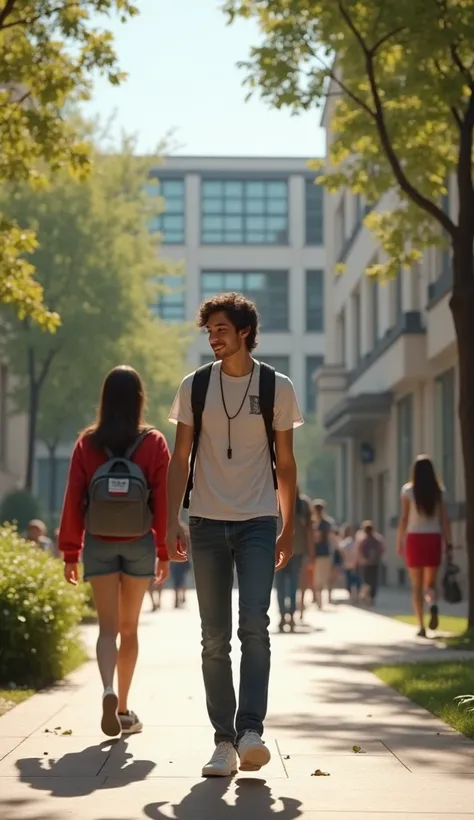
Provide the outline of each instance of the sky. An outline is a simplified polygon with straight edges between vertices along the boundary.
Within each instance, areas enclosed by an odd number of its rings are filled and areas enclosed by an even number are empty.
[[[247,90],[242,86],[245,71],[237,67],[237,62],[248,58],[251,46],[259,43],[261,35],[253,21],[238,21],[229,27],[218,0],[134,0],[142,13],[124,24],[114,19],[100,18],[102,25],[113,32],[121,69],[128,74],[128,79],[117,89],[99,77],[95,83],[93,100],[86,104],[86,113],[107,120],[113,114],[113,136],[124,132],[136,134],[140,152],[154,151],[161,140],[172,131],[172,153],[181,155],[318,157],[324,154],[324,134],[319,126],[320,112],[316,110],[292,117],[289,110],[271,110],[268,104],[257,98],[245,103]]]

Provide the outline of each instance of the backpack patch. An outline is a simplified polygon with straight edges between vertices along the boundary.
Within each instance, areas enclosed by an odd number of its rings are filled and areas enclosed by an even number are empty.
[[[250,414],[255,415],[261,415],[260,402],[260,397],[257,395],[249,395],[250,410]]]

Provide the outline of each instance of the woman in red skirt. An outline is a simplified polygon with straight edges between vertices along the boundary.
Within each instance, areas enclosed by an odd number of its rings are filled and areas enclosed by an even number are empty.
[[[426,637],[424,622],[424,598],[429,606],[431,615],[428,629],[436,630],[439,622],[437,600],[437,577],[442,558],[443,541],[448,554],[452,552],[450,523],[447,514],[444,489],[437,478],[431,458],[421,454],[414,462],[410,481],[401,488],[401,512],[397,538],[397,554],[404,557],[411,579],[413,604],[420,628],[417,636]]]

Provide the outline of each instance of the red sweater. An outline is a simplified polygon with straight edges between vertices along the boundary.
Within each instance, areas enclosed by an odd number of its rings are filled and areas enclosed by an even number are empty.
[[[71,460],[62,513],[58,539],[59,549],[63,554],[66,563],[77,563],[83,546],[84,530],[84,501],[89,484],[96,470],[107,461],[107,456],[93,447],[88,437],[80,437],[76,443]],[[157,555],[160,560],[169,560],[165,542],[167,519],[166,480],[170,454],[166,440],[162,433],[152,430],[134,453],[133,459],[142,469],[151,491],[151,496],[153,503],[153,522],[152,529],[156,545]],[[104,541],[133,540],[129,538],[103,538]]]

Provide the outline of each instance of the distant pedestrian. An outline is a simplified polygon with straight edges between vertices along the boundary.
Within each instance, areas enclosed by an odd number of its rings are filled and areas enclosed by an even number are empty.
[[[339,544],[344,572],[346,589],[349,594],[351,601],[357,602],[361,587],[361,580],[358,565],[357,545],[352,527],[346,524],[341,529],[342,533],[342,537]]]
[[[26,534],[27,539],[44,551],[51,555],[54,555],[54,545],[51,539],[47,535],[47,528],[45,523],[39,519],[33,519],[28,522]]]
[[[297,605],[297,595],[304,561],[311,551],[312,539],[311,501],[300,493],[298,487],[295,506],[295,520],[293,540],[293,554],[287,565],[276,574],[275,580],[280,616],[279,629],[282,633],[288,624],[292,633],[295,628],[295,616]]]
[[[103,384],[97,421],[82,433],[76,443],[71,460],[59,533],[59,547],[64,556],[66,581],[78,584],[78,560],[83,546],[84,579],[91,582],[99,624],[99,635],[97,643],[97,660],[104,688],[102,702],[102,730],[108,737],[142,731],[142,724],[135,712],[128,710],[128,698],[138,655],[137,628],[143,600],[151,578],[163,582],[169,574],[168,554],[165,543],[166,521],[166,477],[169,460],[169,450],[163,434],[145,424],[143,417],[145,398],[144,386],[138,373],[130,367],[121,366],[111,370]],[[118,680],[118,698],[113,688],[116,668]],[[120,646],[117,652],[117,636],[120,635]]]
[[[436,475],[432,460],[426,455],[419,455],[413,464],[410,481],[401,488],[401,510],[397,538],[397,554],[404,557],[411,578],[413,607],[418,621],[420,637],[426,637],[424,618],[424,598],[430,609],[429,630],[437,630],[439,618],[437,599],[437,584],[439,568],[442,560],[443,542],[448,560],[452,560],[451,528],[446,506],[446,492]]]
[[[361,592],[361,596],[365,603],[372,607],[375,604],[378,588],[382,558],[385,550],[385,546],[382,536],[376,532],[372,521],[366,520],[362,525],[361,529],[363,533],[357,543],[357,562],[361,573],[363,586]]]
[[[315,550],[314,583],[315,602],[321,610],[323,606],[323,591],[328,590],[328,602],[331,603],[331,581],[332,559],[333,537],[334,523],[325,513],[325,502],[321,499],[315,499],[313,502],[313,526]]]

